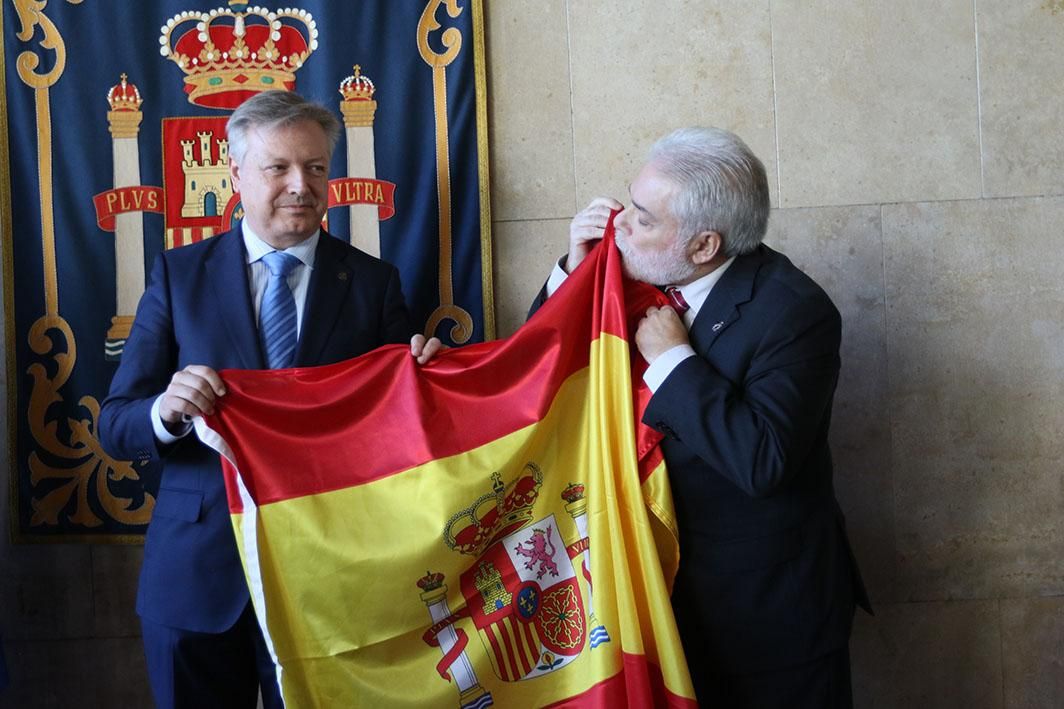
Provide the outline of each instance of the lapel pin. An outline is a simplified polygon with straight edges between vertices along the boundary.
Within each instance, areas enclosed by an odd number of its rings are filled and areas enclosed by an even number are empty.
[[[712,331],[714,332],[718,332],[723,326],[725,321],[721,321],[716,323],[712,326]]]
[[[348,278],[348,274],[346,271],[342,271],[337,274],[338,279],[342,281],[346,281]]]

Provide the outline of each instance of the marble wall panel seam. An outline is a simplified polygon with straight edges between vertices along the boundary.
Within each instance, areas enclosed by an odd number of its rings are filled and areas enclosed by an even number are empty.
[[[491,225],[513,224],[551,222],[563,221],[568,223],[574,217],[570,216],[544,217],[512,219],[493,220]]]
[[[1050,199],[1056,199],[1064,197],[1064,189],[1059,192],[1023,195],[1007,195],[967,198],[953,198],[931,199],[871,202],[865,203],[818,205],[790,205],[786,207],[775,207],[779,210],[792,210],[830,208],[865,207],[877,207],[881,209],[892,207],[917,206],[943,204],[967,204],[979,205],[996,202]]]
[[[769,49],[771,74],[773,109],[773,121],[775,145],[775,165],[777,189],[777,199],[781,207],[784,202],[780,166],[781,162],[780,155],[779,123],[778,116],[778,97],[776,85],[775,38],[772,20],[773,16],[772,11],[773,4],[771,1],[768,6],[769,22]]]
[[[491,224],[500,224],[528,222],[571,220],[575,214],[575,209],[573,212],[546,214],[537,214],[514,216],[491,217]]]
[[[880,266],[883,289],[882,331],[884,335],[884,363],[887,393],[885,402],[885,410],[890,477],[891,511],[894,563],[894,575],[891,593],[896,597],[900,596],[899,581],[898,554],[901,547],[899,526],[897,522],[898,510],[898,488],[895,473],[895,446],[894,407],[890,392],[894,391],[891,383],[892,369],[891,365],[892,355],[892,340],[888,335],[889,331],[887,275],[887,262],[885,244],[886,237],[885,220],[885,205],[879,205],[879,226]]]
[[[982,98],[981,67],[979,45],[978,0],[973,0],[973,17],[975,60],[975,77],[978,137],[980,173],[980,188],[982,197],[987,196],[985,153],[984,148]]]
[[[1013,601],[1026,601],[1061,598],[1060,594],[1054,593],[1043,594],[1035,590],[1028,592],[992,591],[966,593],[950,591],[936,591],[916,593],[910,591],[905,599],[888,605],[927,604],[971,603],[983,603]],[[882,604],[877,602],[874,607],[877,611]]]
[[[570,111],[570,124],[571,146],[573,164],[572,177],[572,197],[573,215],[578,210],[577,199],[578,188],[577,169],[576,124],[576,116],[573,79],[574,74],[571,19],[570,0],[566,0],[566,11],[565,15],[566,27],[566,40],[568,56],[568,79]]]

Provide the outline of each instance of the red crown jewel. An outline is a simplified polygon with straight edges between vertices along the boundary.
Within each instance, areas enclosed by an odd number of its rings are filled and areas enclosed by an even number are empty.
[[[463,554],[478,556],[490,545],[531,522],[535,503],[542,483],[542,472],[536,464],[529,462],[524,467],[524,474],[504,487],[498,472],[492,474],[493,490],[477,499],[473,504],[455,514],[444,528],[444,540],[449,547]]]
[[[302,9],[287,8],[275,11],[236,0],[229,0],[230,7],[201,12],[184,11],[174,16],[161,28],[160,53],[174,62],[185,72],[185,89],[191,103],[212,108],[234,108],[253,94],[272,89],[295,89],[295,73],[318,46],[316,24],[310,13]]]

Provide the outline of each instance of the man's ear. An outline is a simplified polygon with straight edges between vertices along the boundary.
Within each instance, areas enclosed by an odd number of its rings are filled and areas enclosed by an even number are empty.
[[[232,188],[235,193],[239,193],[240,191],[239,187],[240,181],[240,170],[239,166],[234,159],[230,156],[228,165]]]
[[[689,256],[693,264],[700,266],[707,264],[723,254],[723,238],[717,231],[708,230],[699,233],[691,240],[689,248]]]

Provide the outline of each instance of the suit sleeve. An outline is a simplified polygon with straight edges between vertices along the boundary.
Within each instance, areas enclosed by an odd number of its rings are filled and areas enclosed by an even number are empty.
[[[550,296],[560,288],[564,281],[568,278],[568,274],[563,270],[563,264],[568,257],[568,253],[559,258],[548,279],[544,284],[534,300],[527,314],[526,319],[531,318],[545,303]]]
[[[545,282],[544,284],[531,305],[526,317],[526,319],[530,319],[546,302],[548,298],[547,291],[547,285]]]
[[[176,367],[176,352],[166,260],[160,255],[153,267],[150,284],[141,298],[130,334],[125,344],[120,363],[100,412],[100,439],[104,448],[116,458],[148,462],[160,458],[160,447],[155,438],[150,418],[150,410],[155,399],[165,390]]]
[[[724,377],[707,359],[697,356],[686,359],[672,371],[650,401],[643,417],[644,422],[681,441],[689,450],[752,497],[769,497],[799,471],[817,438],[826,434],[827,418],[838,377],[841,318],[827,297],[811,306],[808,301],[795,302],[765,328],[740,382]]]

